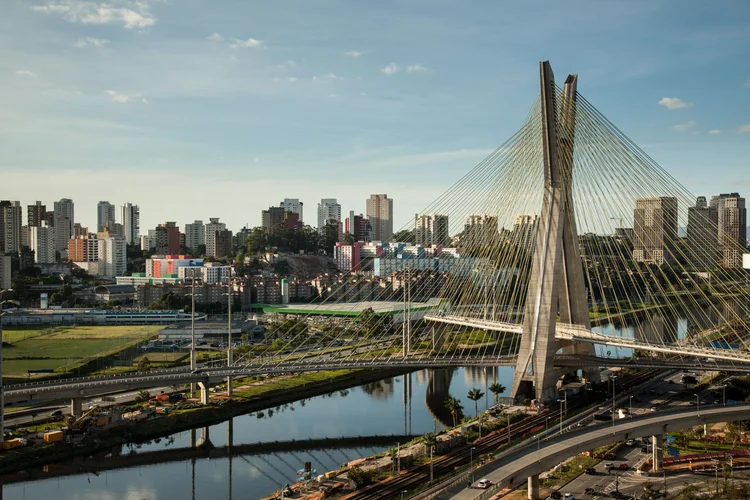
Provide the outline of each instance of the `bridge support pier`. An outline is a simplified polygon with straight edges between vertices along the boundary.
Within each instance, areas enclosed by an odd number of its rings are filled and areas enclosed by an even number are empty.
[[[444,334],[442,329],[438,333],[433,323],[431,330],[432,350],[436,352],[441,350],[444,344]]]
[[[196,443],[197,447],[201,447],[205,446],[210,443],[209,434],[209,428],[207,425],[206,427],[202,427],[200,430],[200,435],[198,438]]]
[[[663,434],[653,435],[652,438],[652,472],[661,472],[663,460]]]
[[[539,492],[540,486],[539,475],[528,476],[527,484],[528,496],[528,500],[540,500]]]
[[[75,397],[71,399],[71,404],[70,408],[71,414],[79,418],[82,414],[82,398],[80,397]]]
[[[233,377],[228,375],[227,380],[227,389],[226,394],[227,392],[227,397],[231,398],[233,395]]]
[[[201,404],[205,405],[209,404],[209,388],[207,383],[203,382],[199,382],[198,385],[200,389],[201,393],[200,400]]]
[[[191,399],[196,397],[197,389],[197,384],[195,383],[190,383],[190,388],[189,395]]]

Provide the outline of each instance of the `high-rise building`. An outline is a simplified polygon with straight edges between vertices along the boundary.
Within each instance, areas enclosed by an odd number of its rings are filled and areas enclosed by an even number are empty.
[[[81,236],[86,236],[90,233],[89,232],[87,227],[83,227],[80,223],[74,223],[73,229],[73,233],[72,237],[75,238]]]
[[[192,223],[185,224],[185,246],[194,252],[193,253],[197,252],[198,247],[202,245],[206,245],[205,234],[205,227],[202,220],[196,220]]]
[[[0,254],[0,290],[10,289],[12,285],[11,274],[11,256],[7,255]]]
[[[22,246],[22,207],[19,201],[14,201],[4,200],[0,202],[0,253],[7,253],[18,254]]]
[[[115,222],[115,206],[107,201],[100,201],[97,206],[97,233],[109,228],[110,230]]]
[[[34,253],[34,263],[54,263],[56,260],[56,228],[49,227],[45,220],[41,226],[33,226],[28,228],[29,234],[29,247]]]
[[[368,242],[372,241],[372,227],[369,220],[362,214],[356,215],[351,210],[350,215],[346,220],[345,232],[351,235],[354,242]]]
[[[747,216],[745,200],[738,192],[713,196],[709,205],[717,211],[718,242],[721,255],[721,263],[724,267],[731,268],[742,267],[742,255],[746,246]]]
[[[498,217],[493,215],[485,214],[471,214],[466,217],[463,233],[460,238],[461,246],[468,251],[473,252],[478,252],[486,248],[496,242],[499,235],[499,230]]]
[[[386,194],[372,194],[366,203],[366,213],[372,227],[372,239],[375,241],[387,241],[393,236],[393,200],[388,198]]]
[[[696,205],[688,208],[688,219],[686,241],[689,261],[693,265],[701,268],[716,265],[719,257],[718,246],[718,220],[716,207],[708,205],[704,196],[699,196],[696,201]]]
[[[213,257],[219,258],[223,257],[227,257],[231,255],[233,247],[232,231],[224,229],[222,230],[212,231],[212,247],[214,251]]]
[[[99,257],[98,247],[99,241],[98,236],[92,233],[84,236],[76,236],[68,241],[68,260],[72,262],[97,262]]]
[[[110,234],[103,238],[99,238],[98,245],[98,274],[102,276],[113,277],[122,275],[127,271],[126,242],[124,238],[120,238]]]
[[[158,225],[155,231],[155,250],[157,254],[170,255],[179,254],[180,245],[180,232],[176,222],[167,222]]]
[[[434,214],[415,214],[415,227],[414,231],[415,237],[415,244],[428,246],[435,245],[446,245],[450,243],[449,224],[448,215]]]
[[[140,246],[141,250],[145,252],[155,250],[156,246],[155,230],[149,230],[149,234],[141,235],[140,240]]]
[[[54,218],[55,236],[56,240],[55,245],[56,250],[60,251],[67,250],[67,242],[74,234],[73,229],[75,221],[74,212],[74,204],[72,200],[64,198],[54,203]]]
[[[262,227],[268,232],[272,232],[277,228],[283,225],[285,217],[285,209],[282,207],[269,207],[269,210],[262,210]]]
[[[290,199],[286,198],[279,205],[287,212],[291,212],[295,213],[299,216],[298,220],[303,223],[303,203],[298,199]]]
[[[678,208],[677,199],[672,197],[660,197],[658,198],[649,198],[637,199],[634,214],[634,239],[633,260],[637,262],[644,262],[660,265],[673,262],[677,239],[677,214]]]
[[[140,218],[139,207],[130,203],[125,203],[121,208],[121,219],[124,231],[124,236],[127,244],[131,245],[139,243]]]
[[[219,218],[210,218],[209,223],[205,225],[206,256],[217,257],[216,239],[214,233],[226,230],[226,224],[219,222]]]
[[[521,214],[515,216],[512,231],[512,243],[516,245],[520,248],[524,248],[529,251],[533,250],[536,243],[536,234],[539,216],[535,214]]]
[[[326,224],[331,221],[341,222],[341,206],[337,201],[337,199],[321,199],[321,201],[318,205],[318,212],[317,217],[318,229],[322,232]]]
[[[46,210],[46,206],[40,201],[36,201],[34,205],[27,205],[27,224],[29,227],[36,226],[40,226],[42,221],[45,220],[47,211]]]

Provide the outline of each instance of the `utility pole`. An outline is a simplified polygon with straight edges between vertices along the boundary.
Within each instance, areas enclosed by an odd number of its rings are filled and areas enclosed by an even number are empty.
[[[3,290],[0,290],[0,443],[4,441],[4,407],[5,403],[4,396],[4,388],[2,374],[2,332],[3,334],[2,325],[3,294],[6,292],[13,290],[11,289],[7,289]]]
[[[228,274],[228,290],[227,294],[228,298],[228,338],[227,359],[228,367],[231,367],[233,362],[232,329],[232,314],[231,310],[232,306],[232,269],[230,266]],[[233,381],[233,377],[230,375],[227,376],[227,396],[231,398],[233,394],[233,389],[232,385]]]
[[[195,371],[197,368],[196,345],[195,328],[195,267],[191,271],[191,341],[190,364],[191,371]],[[194,398],[196,394],[196,383],[192,382],[190,385],[190,394],[191,398]]]

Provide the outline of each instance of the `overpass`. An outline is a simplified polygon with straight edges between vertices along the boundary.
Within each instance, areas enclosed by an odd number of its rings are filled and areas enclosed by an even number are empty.
[[[659,471],[663,456],[663,437],[666,433],[706,424],[750,419],[750,404],[743,403],[718,407],[705,407],[656,412],[644,417],[618,420],[613,424],[605,423],[580,429],[541,441],[533,438],[516,448],[500,454],[497,460],[475,470],[474,477],[485,477],[493,481],[494,485],[479,496],[475,496],[475,490],[465,490],[464,483],[429,498],[486,499],[506,487],[515,488],[526,482],[529,488],[529,500],[539,499],[539,474],[548,470],[572,456],[620,441],[643,436],[652,436],[654,455],[654,470]]]

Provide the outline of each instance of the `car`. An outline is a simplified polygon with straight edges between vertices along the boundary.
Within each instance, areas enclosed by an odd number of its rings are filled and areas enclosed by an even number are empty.
[[[641,446],[641,452],[644,453],[648,453],[648,448],[647,446],[643,446],[642,448]]]
[[[584,489],[584,494],[589,495],[593,495],[595,492],[594,488],[588,487]]]
[[[480,479],[477,484],[478,489],[486,489],[490,487],[493,484],[491,480],[487,479]]]
[[[614,467],[614,464],[610,462],[606,462],[608,463],[605,463],[605,469],[610,469]]]
[[[550,496],[549,497],[554,500],[559,500],[562,498],[562,494],[558,491],[554,490],[550,492]]]
[[[56,410],[55,410],[50,413],[49,412],[49,417],[53,419],[62,419],[64,415],[63,416],[63,411],[60,409]]]
[[[564,499],[567,500],[575,500],[575,497],[570,493],[565,493],[564,495]]]
[[[703,405],[707,404],[707,400],[703,399],[701,399],[700,402],[700,404],[704,404]]]
[[[618,467],[619,470],[628,470],[629,468],[628,464],[624,463],[620,463]]]
[[[650,409],[651,412],[655,412],[659,410],[658,409],[656,406],[652,406]]]
[[[649,472],[646,470],[638,470],[638,475],[643,476],[649,476]]]
[[[691,400],[689,403],[690,406],[696,406],[696,402]]]
[[[595,475],[596,473],[596,469],[592,467],[590,467],[585,470],[585,474],[590,475]]]
[[[606,458],[610,460],[614,460],[616,458],[616,454],[611,452],[607,454],[605,458]]]
[[[632,447],[635,446],[636,442],[634,441],[636,440],[630,439],[626,441],[626,446]]]
[[[713,404],[717,405],[722,404],[722,401],[721,401],[717,399],[718,400],[714,400],[713,403]]]

